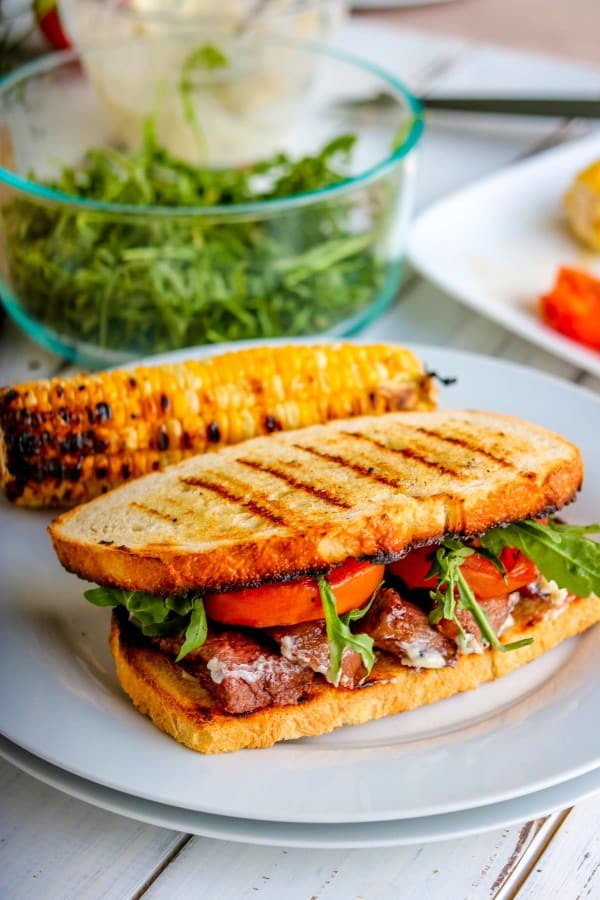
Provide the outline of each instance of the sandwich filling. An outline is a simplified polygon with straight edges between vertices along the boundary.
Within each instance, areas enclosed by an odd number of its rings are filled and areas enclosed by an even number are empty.
[[[223,711],[233,714],[249,713],[265,707],[295,704],[307,699],[322,678],[342,691],[365,687],[378,660],[389,653],[407,667],[438,669],[455,665],[459,655],[483,653],[489,646],[509,652],[530,643],[531,639],[502,644],[500,637],[513,623],[512,615],[518,604],[533,621],[556,616],[574,599],[600,593],[600,544],[586,536],[600,530],[600,526],[572,526],[550,519],[524,521],[493,529],[473,539],[449,536],[437,544],[413,549],[386,566],[370,561],[350,560],[322,576],[219,593],[160,596],[102,586],[84,593],[94,605],[118,607],[120,621],[202,683]]]

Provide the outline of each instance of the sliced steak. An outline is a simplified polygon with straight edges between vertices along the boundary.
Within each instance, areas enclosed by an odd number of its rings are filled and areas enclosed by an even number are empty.
[[[279,645],[282,655],[292,662],[300,663],[310,667],[313,671],[326,676],[329,666],[329,647],[326,628],[324,619],[285,627],[280,627],[270,630],[270,634]],[[343,652],[339,687],[354,689],[367,674],[359,653],[346,647]]]
[[[310,695],[312,687],[313,672],[303,664],[294,663],[245,634],[228,630],[217,634],[209,635],[204,645],[191,653],[181,661],[181,665],[200,679],[226,712],[234,714],[249,713],[265,707],[295,704]],[[167,653],[176,656],[181,645],[181,639],[163,638],[152,641]]]
[[[437,626],[438,630],[447,637],[457,642],[462,653],[482,652],[482,637],[481,632],[470,611],[457,608],[456,614],[468,638],[460,640],[458,628],[454,620],[442,619]],[[496,635],[501,633],[519,596],[518,591],[504,596],[477,601],[486,614]],[[473,636],[470,640],[468,636]]]
[[[372,637],[376,646],[398,657],[404,665],[422,668],[438,668],[455,664],[456,650],[454,643],[430,625],[426,613],[418,606],[405,600],[393,588],[384,588],[378,593],[372,606],[361,624],[361,629]]]

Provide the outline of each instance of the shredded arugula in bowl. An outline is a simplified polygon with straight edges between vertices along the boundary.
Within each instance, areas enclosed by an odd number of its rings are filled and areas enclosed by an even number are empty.
[[[67,195],[140,207],[140,214],[111,214],[17,198],[3,207],[8,262],[13,289],[26,311],[61,336],[127,354],[159,352],[195,344],[322,332],[374,302],[389,272],[381,242],[392,205],[387,181],[351,195],[269,213],[237,215],[227,218],[204,215],[161,215],[144,212],[144,206],[195,207],[222,206],[287,197],[332,186],[348,178],[348,164],[357,136],[341,134],[312,155],[296,160],[283,153],[244,167],[216,169],[179,160],[158,144],[152,120],[145,126],[142,149],[133,152],[107,147],[91,148],[79,166],[64,166],[56,179],[43,183]]]

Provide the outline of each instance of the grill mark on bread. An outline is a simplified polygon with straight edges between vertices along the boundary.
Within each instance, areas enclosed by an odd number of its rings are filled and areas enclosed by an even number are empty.
[[[342,467],[350,470],[367,479],[373,480],[394,488],[402,488],[406,486],[406,480],[402,479],[390,478],[376,471],[375,467],[362,464],[345,458],[338,454],[328,453],[317,449],[311,446],[305,446],[301,444],[292,444],[295,448],[315,456],[328,462],[334,462]]]
[[[197,487],[215,493],[223,499],[233,503],[258,517],[268,521],[273,524],[288,527],[288,523],[282,517],[266,506],[246,496],[240,496],[227,488],[223,483],[216,483],[205,478],[193,477],[180,478],[180,481],[190,487]]]
[[[343,432],[350,437],[364,441],[392,454],[398,454],[409,460],[423,465],[439,473],[452,476],[464,480],[467,476],[464,471],[452,468],[438,461],[427,458],[422,452],[409,447],[391,447],[384,442],[363,433],[357,432]]]
[[[237,462],[259,472],[270,475],[283,481],[296,490],[302,491],[327,503],[343,509],[352,509],[352,504],[343,500],[339,497],[323,488],[316,487],[308,483],[299,480],[289,473],[276,468],[270,465],[264,464],[257,461],[243,458],[238,458]]]
[[[140,510],[150,515],[159,518],[164,521],[172,523],[177,523],[179,517],[162,512],[159,510],[142,503],[136,501],[132,501],[129,506]]]
[[[502,456],[499,456],[483,448],[469,438],[443,434],[433,429],[422,427],[418,427],[414,430],[420,433],[437,439],[443,442],[458,446],[480,456],[483,456],[488,459],[505,468],[513,471],[518,470],[517,466]]]

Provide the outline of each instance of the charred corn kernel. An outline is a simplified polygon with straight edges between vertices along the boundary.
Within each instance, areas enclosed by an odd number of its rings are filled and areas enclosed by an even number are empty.
[[[564,197],[564,206],[568,222],[575,236],[586,245],[595,250],[600,250],[600,159],[579,173]]]
[[[333,344],[320,346],[299,345],[255,348],[221,355],[207,360],[32,382],[0,390],[0,473],[7,496],[18,504],[33,506],[68,506],[88,500],[128,480],[153,471],[191,455],[262,434],[302,427],[352,415],[436,408],[436,391],[434,382],[410,350],[384,345]]]

